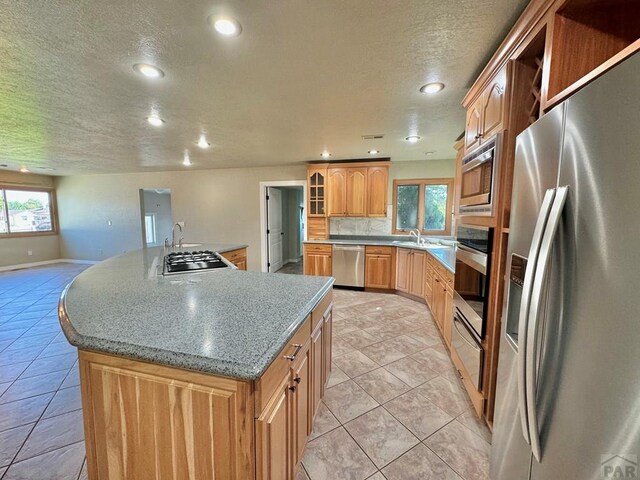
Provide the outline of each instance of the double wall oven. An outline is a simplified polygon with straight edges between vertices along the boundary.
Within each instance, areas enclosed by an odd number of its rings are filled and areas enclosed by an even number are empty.
[[[459,243],[456,252],[456,263],[453,328],[452,333],[452,342],[455,349],[466,368],[476,388],[481,389],[481,385],[483,365],[483,350],[481,345],[486,333],[486,327],[489,293],[490,263],[493,231],[491,228],[466,225],[458,225],[456,238]]]

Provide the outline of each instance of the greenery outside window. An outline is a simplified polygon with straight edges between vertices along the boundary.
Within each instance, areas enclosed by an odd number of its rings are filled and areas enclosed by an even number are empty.
[[[8,186],[6,187],[0,186],[0,237],[42,235],[56,234],[55,201],[53,193],[50,189],[39,189]]]
[[[435,179],[393,180],[393,234],[407,234],[412,230],[418,229],[424,235],[451,235],[451,227],[453,192],[453,178]]]

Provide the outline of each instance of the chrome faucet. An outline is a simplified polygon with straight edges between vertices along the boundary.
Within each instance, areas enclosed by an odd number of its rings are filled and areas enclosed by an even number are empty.
[[[412,230],[409,232],[410,236],[415,237],[416,237],[416,243],[419,244],[421,243],[421,234],[420,230],[416,229],[414,230]]]
[[[183,232],[182,225],[181,227],[180,223],[175,223],[172,229],[172,242],[171,247],[174,248],[176,247],[175,230],[176,225],[179,229],[181,234]],[[180,239],[179,244],[180,248],[182,244],[182,239]]]

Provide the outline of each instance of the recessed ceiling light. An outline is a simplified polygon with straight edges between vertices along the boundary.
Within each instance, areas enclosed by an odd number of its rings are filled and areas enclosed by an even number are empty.
[[[23,166],[22,166],[19,171],[23,173],[29,173],[29,169],[27,167]]]
[[[326,151],[324,151],[319,155],[324,158],[329,158],[331,155],[332,154]]]
[[[416,135],[412,135],[407,137],[404,139],[410,143],[417,143],[421,138],[421,137]]]
[[[239,22],[235,19],[231,17],[227,16],[213,15],[208,18],[209,22],[218,33],[225,36],[238,36],[242,32],[242,28]]]
[[[379,153],[379,150],[373,149],[368,151],[369,154],[374,155]]]
[[[443,83],[439,82],[434,82],[423,85],[419,90],[419,91],[424,94],[434,94],[439,92],[444,89],[445,85]]]
[[[188,150],[185,150],[182,164],[187,167],[192,166],[192,163],[190,159]]]
[[[208,143],[206,137],[203,133],[199,138],[198,143],[197,141],[197,146],[203,149],[205,149],[209,147],[210,145],[209,141]]]
[[[162,126],[165,122],[165,121],[155,114],[151,115],[152,116],[147,117],[147,121],[152,125],[157,127]]]
[[[424,155],[431,156],[435,154],[435,151],[428,151],[424,153],[426,154]]]
[[[156,79],[164,77],[164,72],[156,66],[148,64],[141,63],[133,65],[133,69],[147,78]]]

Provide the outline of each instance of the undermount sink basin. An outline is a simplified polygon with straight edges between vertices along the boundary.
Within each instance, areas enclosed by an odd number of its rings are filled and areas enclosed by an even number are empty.
[[[412,247],[416,247],[419,246],[416,242],[400,241],[393,241],[392,243],[395,245]]]
[[[450,246],[449,245],[433,244],[425,244],[424,247],[428,249],[443,249],[450,248]]]
[[[203,245],[200,243],[184,243],[180,246],[183,248],[187,248],[196,247]]]

